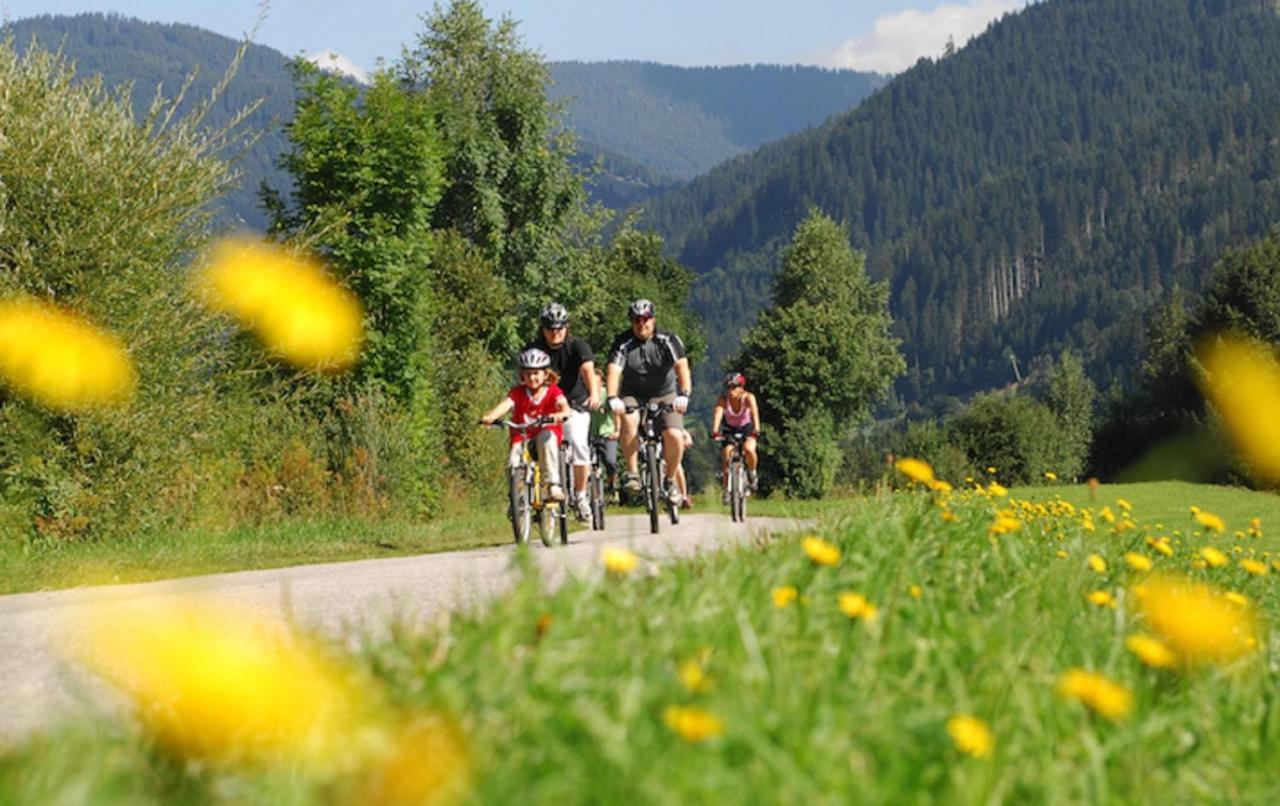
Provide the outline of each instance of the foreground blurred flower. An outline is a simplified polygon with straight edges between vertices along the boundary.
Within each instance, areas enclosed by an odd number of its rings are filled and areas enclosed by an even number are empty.
[[[1243,607],[1207,585],[1171,577],[1162,577],[1144,582],[1133,589],[1140,613],[1151,630],[1187,665],[1203,663],[1225,663],[1239,658],[1257,646],[1256,626],[1252,609],[1246,602]]]
[[[126,402],[133,394],[137,378],[132,361],[119,341],[90,323],[54,306],[32,300],[10,300],[0,302],[0,381],[22,395],[47,408],[63,412],[79,412]]]
[[[1253,575],[1260,576],[1265,576],[1269,574],[1268,566],[1263,562],[1257,560],[1245,558],[1240,560],[1239,564],[1245,571]]]
[[[913,458],[900,458],[895,464],[895,468],[913,481],[929,486],[934,480],[934,472],[929,464],[921,460]]]
[[[604,548],[601,555],[602,561],[607,572],[615,576],[625,576],[631,573],[638,566],[639,558],[632,552],[624,548],[610,546]]]
[[[798,595],[797,589],[794,586],[788,585],[775,588],[772,592],[772,600],[775,607],[782,609],[787,607],[797,599]]]
[[[1137,656],[1142,663],[1153,668],[1172,668],[1176,662],[1176,655],[1163,643],[1157,639],[1144,634],[1136,634],[1126,639],[1125,646]]]
[[[357,692],[350,680],[316,651],[279,626],[230,613],[187,603],[172,606],[102,611],[92,620],[83,656],[90,665],[131,700],[143,725],[168,749],[183,756],[222,761],[287,761],[310,764],[325,764],[349,740],[356,722]]]
[[[471,766],[468,750],[462,734],[455,726],[438,717],[419,717],[392,734],[387,747],[381,749],[380,759],[368,768],[362,790],[351,802],[361,804],[445,804],[457,802],[464,797],[470,778]]]
[[[1230,334],[1206,339],[1197,347],[1197,357],[1205,372],[1197,380],[1202,390],[1222,417],[1236,449],[1242,455],[1253,474],[1267,481],[1280,481],[1280,420],[1274,415],[1280,408],[1280,364],[1269,346],[1237,335]]]
[[[1107,569],[1107,563],[1099,554],[1091,553],[1087,558],[1087,563],[1090,569],[1098,573],[1105,573]]]
[[[827,566],[833,566],[839,561],[841,554],[839,548],[828,542],[815,536],[808,536],[802,542],[802,549],[812,562],[818,565]]]
[[[666,725],[686,742],[697,743],[723,735],[724,725],[720,718],[702,709],[692,706],[668,706],[664,712],[663,718]]]
[[[861,619],[868,623],[874,621],[878,615],[878,608],[861,594],[852,592],[843,592],[838,595],[838,606],[842,613],[852,619]]]
[[[1077,668],[1067,671],[1059,680],[1058,691],[1061,696],[1079,701],[1100,715],[1112,721],[1120,721],[1127,717],[1132,710],[1132,695],[1129,690],[1101,675],[1081,669]]]
[[[1139,571],[1147,571],[1151,570],[1153,564],[1151,558],[1137,552],[1128,552],[1124,555],[1124,559],[1131,569]]]
[[[1197,510],[1192,514],[1196,522],[1206,529],[1219,533],[1225,532],[1226,527],[1225,523],[1222,518],[1212,513],[1202,510]]]
[[[1205,546],[1200,549],[1199,554],[1209,567],[1218,568],[1227,565],[1228,559],[1224,553],[1216,548],[1211,546]]]
[[[1058,481],[1058,475],[1052,471],[1044,471],[1044,477],[1049,481]]]
[[[1088,602],[1098,607],[1103,607],[1116,608],[1116,602],[1114,598],[1109,592],[1101,590],[1094,590],[1085,595]]]
[[[965,714],[958,714],[947,720],[946,729],[958,751],[973,757],[982,759],[991,758],[994,746],[994,739],[988,725],[981,719]]]
[[[331,372],[346,370],[357,361],[363,338],[362,310],[355,296],[327,276],[318,264],[266,243],[244,239],[227,239],[214,246],[207,266],[198,279],[199,296],[211,309],[234,316],[242,326],[254,332],[271,352],[300,369]]]
[[[702,663],[695,659],[690,659],[681,663],[677,669],[677,677],[684,688],[693,693],[701,693],[709,690],[711,681],[706,672]]]

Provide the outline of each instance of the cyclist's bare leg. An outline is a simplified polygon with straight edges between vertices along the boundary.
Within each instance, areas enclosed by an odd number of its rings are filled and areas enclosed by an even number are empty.
[[[663,454],[666,459],[666,467],[667,479],[675,481],[676,477],[676,468],[680,467],[684,451],[684,434],[683,429],[675,428],[668,428],[663,431]]]
[[[639,413],[631,413],[621,416],[621,429],[620,442],[627,471],[633,474],[638,473],[638,429]]]
[[[756,469],[758,460],[757,447],[757,442],[755,438],[747,438],[744,442],[744,452],[747,468],[752,471]]]

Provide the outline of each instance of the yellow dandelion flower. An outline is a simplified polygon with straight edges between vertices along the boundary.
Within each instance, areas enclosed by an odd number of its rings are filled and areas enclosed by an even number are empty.
[[[1146,540],[1146,544],[1151,547],[1164,556],[1172,556],[1174,552],[1168,538],[1164,537],[1157,538],[1149,536]]]
[[[1199,554],[1208,566],[1215,568],[1226,566],[1229,561],[1227,557],[1223,552],[1216,548],[1211,546],[1205,546],[1200,549]]]
[[[867,622],[871,622],[875,620],[878,614],[878,608],[861,594],[852,592],[843,592],[838,595],[838,606],[842,613],[852,619],[862,619]]]
[[[1240,560],[1240,566],[1247,572],[1253,575],[1260,576],[1266,576],[1269,572],[1268,566],[1263,562],[1257,560],[1245,558]]]
[[[919,584],[911,584],[908,589],[909,595],[914,599],[918,600],[922,598],[923,590]]]
[[[934,481],[934,472],[930,465],[922,460],[911,458],[900,458],[895,464],[895,468],[913,481],[927,485]]]
[[[1177,659],[1173,651],[1167,646],[1156,638],[1143,634],[1136,634],[1126,639],[1125,645],[1143,664],[1153,668],[1173,668]]]
[[[1103,607],[1116,608],[1116,602],[1114,598],[1109,592],[1101,590],[1094,590],[1085,595],[1088,602],[1098,607]]]
[[[1045,471],[1044,476],[1047,480],[1052,481],[1058,481],[1058,475],[1052,471]]]
[[[1151,570],[1153,564],[1151,558],[1137,552],[1128,552],[1124,555],[1124,559],[1131,569],[1138,571],[1147,571]]]
[[[991,757],[994,747],[994,738],[986,722],[976,717],[966,714],[956,714],[947,721],[946,730],[958,751],[975,758],[984,759]]]
[[[267,243],[245,239],[227,239],[215,245],[210,254],[208,266],[198,278],[198,295],[211,309],[234,317],[242,326],[254,332],[270,352],[301,369],[331,372],[345,370],[356,362],[363,340],[363,313],[356,297],[325,274],[318,264]]]
[[[0,302],[0,382],[42,406],[56,411],[73,413],[126,403],[132,396],[138,381],[134,365],[119,340],[77,316],[51,305],[32,300],[17,299]]]
[[[471,761],[466,743],[460,729],[438,717],[419,717],[398,730],[391,738],[383,757],[367,769],[367,780],[350,802],[372,804],[444,804],[460,802],[466,793],[471,776]]]
[[[1107,564],[1104,558],[1094,552],[1087,556],[1087,563],[1090,569],[1098,573],[1105,573],[1107,570]]]
[[[813,563],[823,566],[833,566],[838,562],[841,556],[840,550],[832,544],[815,536],[808,536],[802,542],[802,549]]]
[[[1247,605],[1241,605],[1207,585],[1171,577],[1149,580],[1133,589],[1138,609],[1149,628],[1187,664],[1229,662],[1244,655],[1257,645],[1256,626],[1252,608]]]
[[[1003,497],[1007,496],[1008,492],[1007,488],[994,481],[992,481],[988,486],[988,490],[991,495],[997,497]]]
[[[1099,517],[1106,522],[1112,524],[1116,522],[1116,518],[1110,507],[1104,506],[1099,513]]]
[[[1225,522],[1218,516],[1214,514],[1203,510],[1199,510],[1192,515],[1196,521],[1207,531],[1213,531],[1219,533],[1225,532],[1226,527]]]
[[[681,663],[677,670],[677,677],[683,687],[691,693],[700,693],[710,689],[710,679],[701,663],[691,659]]]
[[[709,712],[693,706],[679,706],[673,705],[666,708],[663,715],[664,723],[683,740],[690,743],[699,743],[724,735],[724,723],[720,718]]]
[[[1000,513],[988,529],[989,534],[996,535],[1008,534],[1019,530],[1022,525],[1021,521],[1016,518],[1006,514]]]
[[[1255,475],[1270,481],[1280,480],[1280,421],[1273,415],[1280,405],[1280,366],[1270,346],[1244,337],[1230,334],[1221,337],[1205,339],[1197,348],[1197,356],[1204,372],[1197,380],[1202,390],[1222,417],[1233,443]]]
[[[1100,715],[1114,722],[1122,721],[1131,713],[1133,705],[1132,694],[1128,689],[1099,674],[1075,668],[1067,671],[1058,681],[1058,691],[1061,696],[1079,701]]]
[[[997,471],[997,469],[993,466],[989,466],[985,468],[988,474],[992,474],[994,475]]]
[[[1122,498],[1118,498],[1116,501],[1117,506],[1122,510],[1126,512],[1132,512],[1132,504],[1126,499]]]
[[[927,485],[936,492],[944,494],[952,492],[953,488],[951,484],[941,479],[936,479]]]
[[[1249,600],[1244,595],[1234,591],[1229,591],[1223,594],[1223,598],[1230,603],[1238,607],[1245,608],[1249,606]]]
[[[946,508],[941,514],[941,519],[945,522],[951,523],[952,522],[956,522],[958,518],[954,512]]]
[[[788,585],[773,588],[772,595],[772,600],[775,607],[780,609],[784,609],[797,600],[798,594],[797,590],[794,586]]]
[[[86,662],[135,704],[139,720],[161,744],[182,756],[226,762],[262,762],[278,760],[307,764],[322,764],[345,745],[356,726],[358,694],[350,679],[314,649],[278,625],[193,601],[164,606],[128,609],[107,606],[91,618],[88,643],[81,649]]]
[[[614,576],[626,576],[635,570],[639,563],[639,558],[632,552],[622,547],[608,546],[603,549],[601,556],[602,562],[607,572]]]
[[[1056,557],[1060,559],[1064,559],[1068,557],[1068,553],[1064,550],[1059,549],[1056,553]]]

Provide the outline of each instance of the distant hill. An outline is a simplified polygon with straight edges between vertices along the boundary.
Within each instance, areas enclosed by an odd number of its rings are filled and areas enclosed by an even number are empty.
[[[566,101],[567,121],[587,147],[630,159],[652,171],[657,178],[687,180],[734,156],[815,125],[860,103],[887,79],[879,74],[796,66],[677,67],[637,61],[551,63],[550,97]]]
[[[850,224],[852,245],[867,252],[870,272],[891,282],[893,311],[911,371],[899,390],[911,401],[957,396],[1013,381],[1012,357],[1025,369],[1066,346],[1083,350],[1098,380],[1118,377],[1132,362],[1144,312],[1173,284],[1195,289],[1224,248],[1252,239],[1280,220],[1280,28],[1276,0],[1046,0],[1000,20],[956,55],[922,61],[853,110],[818,127],[735,159],[648,205],[646,221],[663,233],[682,261],[703,274],[694,296],[719,357],[733,353],[739,331],[766,301],[776,252],[811,206]]]
[[[198,75],[187,95],[186,105],[207,97],[233,57],[239,42],[194,26],[145,22],[112,14],[85,14],[74,16],[38,16],[10,23],[15,45],[24,50],[33,39],[46,49],[63,51],[76,65],[78,78],[101,74],[107,87],[132,85],[135,114],[144,115],[159,85],[168,98],[177,93],[187,75],[198,67]],[[236,164],[242,176],[240,187],[230,192],[224,200],[223,220],[259,229],[265,228],[266,220],[257,203],[257,188],[265,178],[278,187],[285,187],[286,177],[275,168],[276,159],[288,145],[281,125],[291,118],[295,94],[286,56],[270,48],[251,44],[240,70],[219,103],[211,111],[207,122],[215,127],[255,100],[264,98],[262,106],[245,122],[248,130],[263,132],[262,137]]]

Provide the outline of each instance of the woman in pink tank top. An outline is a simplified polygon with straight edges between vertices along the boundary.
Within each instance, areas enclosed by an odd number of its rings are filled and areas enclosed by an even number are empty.
[[[743,450],[751,489],[757,489],[757,441],[760,419],[758,403],[754,394],[745,390],[745,378],[741,373],[733,372],[727,375],[725,381],[725,393],[717,399],[713,413],[712,433],[716,440],[727,434],[744,434]],[[732,450],[731,443],[725,442],[722,454],[722,468],[723,502],[728,504],[728,468]]]

